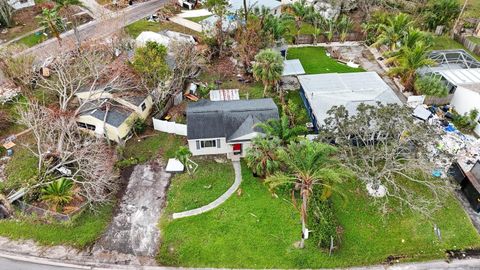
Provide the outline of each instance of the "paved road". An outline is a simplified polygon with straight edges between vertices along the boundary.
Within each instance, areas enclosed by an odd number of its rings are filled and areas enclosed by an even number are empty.
[[[111,35],[120,29],[153,13],[167,2],[167,0],[152,0],[148,2],[136,4],[118,12],[87,23],[79,27],[79,37],[82,41],[101,38]],[[42,57],[47,57],[55,54],[64,46],[71,44],[75,44],[75,36],[73,30],[71,30],[62,34],[62,46],[59,46],[57,40],[53,38],[26,50],[21,53],[32,53],[37,56]]]
[[[61,270],[86,269],[90,269],[90,267],[86,268],[69,267],[65,266],[58,266],[41,264],[25,261],[19,261],[11,259],[5,258],[0,257],[0,270]]]

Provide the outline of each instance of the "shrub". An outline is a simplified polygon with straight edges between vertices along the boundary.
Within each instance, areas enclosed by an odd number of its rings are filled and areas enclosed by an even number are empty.
[[[6,152],[7,151],[5,147],[1,146],[0,147],[0,157],[4,156]]]
[[[463,115],[461,115],[456,112],[453,113],[453,122],[456,128],[465,130],[469,131],[473,131],[475,128],[477,124],[477,118],[479,114],[478,110],[475,109],[470,111],[470,112]]]
[[[425,76],[420,78],[415,81],[415,89],[417,93],[429,96],[439,97],[443,97],[447,96],[449,91],[448,90],[447,86],[442,82],[440,78],[436,77]]]
[[[333,206],[331,200],[322,198],[322,192],[315,190],[309,203],[308,210],[308,214],[309,218],[308,223],[309,227],[307,228],[311,231],[309,238],[318,248],[329,249],[330,247],[331,237],[333,237],[334,246],[338,245],[340,241],[340,236],[337,232],[337,228],[339,227],[338,221],[334,212]]]
[[[131,157],[130,158],[124,159],[117,162],[116,161],[115,167],[119,169],[122,169],[131,166],[136,165],[140,162],[139,161],[137,158]]]
[[[140,134],[144,132],[145,131],[147,126],[144,120],[140,118],[136,118],[136,119],[133,125],[133,129],[136,134]]]

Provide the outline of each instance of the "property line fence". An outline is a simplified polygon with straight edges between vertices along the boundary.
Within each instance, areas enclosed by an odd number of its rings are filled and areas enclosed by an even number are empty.
[[[480,55],[480,44],[478,44],[468,39],[468,36],[463,34],[455,34],[454,37],[455,40],[463,44],[467,49],[471,51],[477,55]]]
[[[18,201],[15,203],[17,203],[20,209],[23,213],[32,215],[33,214],[39,217],[44,218],[52,217],[58,221],[59,221],[63,222],[72,220],[73,217],[82,212],[85,208],[87,204],[88,203],[83,203],[79,208],[68,214],[65,214],[56,212],[31,205],[22,201]]]
[[[180,124],[173,122],[153,118],[153,125],[155,130],[172,134],[174,134],[183,136],[187,136],[187,125],[183,124]]]

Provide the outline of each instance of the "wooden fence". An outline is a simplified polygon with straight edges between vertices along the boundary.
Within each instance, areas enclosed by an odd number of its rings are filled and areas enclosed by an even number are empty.
[[[467,49],[480,56],[480,44],[478,44],[468,39],[468,36],[463,34],[455,34],[454,37],[455,40],[463,44]]]

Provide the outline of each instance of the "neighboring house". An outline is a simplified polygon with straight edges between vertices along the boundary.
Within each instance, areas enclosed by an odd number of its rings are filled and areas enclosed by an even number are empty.
[[[390,104],[394,103],[401,104],[401,102],[393,91],[380,77],[376,72],[357,72],[353,73],[336,73],[309,75],[298,76],[299,81],[301,86],[300,93],[313,124],[317,130],[322,126],[329,110],[335,106],[343,106],[348,110],[350,114],[356,114],[358,105],[362,103],[375,105],[379,102],[383,104]]]
[[[458,113],[463,115],[475,109],[480,110],[480,62],[463,50],[446,50],[442,51],[434,51],[430,54],[430,58],[436,61],[438,65],[422,68],[418,73],[424,76],[439,76],[442,80],[447,85],[451,99],[450,103]],[[480,136],[480,116],[476,119],[479,123],[474,130],[476,134]]]
[[[241,100],[223,101],[217,101],[201,100],[195,103],[190,103],[187,108],[187,136],[189,148],[193,155],[210,155],[227,154],[227,158],[237,158],[244,157],[247,149],[251,146],[251,140],[255,137],[262,134],[262,131],[255,125],[261,122],[264,122],[270,119],[279,119],[279,114],[278,109],[272,99],[266,99]]]
[[[153,101],[151,95],[130,95],[127,93],[113,93],[104,90],[100,91],[85,91],[81,92],[76,95],[82,105],[77,120],[78,126],[88,131],[94,135],[101,137],[105,137],[112,141],[119,142],[128,140],[132,134],[132,129],[134,122],[138,119],[145,120],[151,112],[153,105]]]

